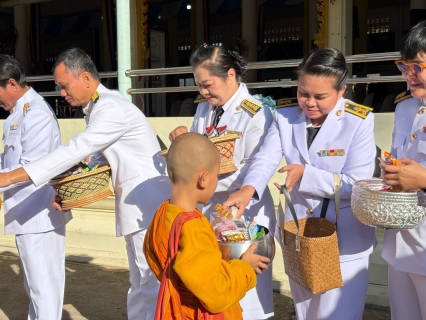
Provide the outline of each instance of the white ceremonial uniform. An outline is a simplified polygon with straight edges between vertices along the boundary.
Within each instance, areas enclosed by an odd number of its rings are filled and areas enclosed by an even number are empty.
[[[426,320],[426,221],[418,227],[411,229],[394,229],[385,231],[382,256],[388,263],[390,304],[391,308],[391,316],[393,320],[406,319],[414,320],[419,319]],[[408,98],[398,104],[395,112],[394,125],[391,153],[399,159],[405,157],[410,158],[426,168],[426,102],[416,98]]]
[[[17,184],[13,184],[5,188],[1,188],[0,192],[4,192],[5,234],[15,234],[17,246],[22,264],[24,277],[24,285],[30,300],[28,319],[61,319],[65,279],[65,225],[72,217],[69,211],[61,213],[56,211],[52,206],[56,194],[52,187],[44,185],[36,186],[29,182]],[[61,144],[59,127],[55,116],[52,110],[42,97],[31,88],[18,100],[12,112],[4,122],[3,129],[4,154],[2,156],[2,172],[7,172],[32,162],[51,152]]]
[[[332,222],[336,221],[333,185],[333,173],[340,174],[341,183],[340,196],[340,217],[337,224],[338,241],[343,282],[345,286],[319,294],[313,294],[291,280],[290,283],[298,319],[331,319],[342,320],[361,319],[364,305],[368,281],[368,263],[369,257],[376,243],[374,229],[362,224],[355,218],[351,209],[350,201],[353,183],[358,180],[372,177],[374,169],[375,146],[373,130],[373,113],[364,118],[345,111],[348,101],[342,98],[328,115],[308,150],[307,145],[307,118],[300,106],[276,109],[275,118],[262,147],[251,166],[246,181],[251,185],[266,185],[284,155],[287,164],[298,164],[306,166],[302,177],[294,186],[291,192],[291,196],[298,218],[319,217],[324,198],[330,199],[326,216]],[[287,206],[285,220],[292,220],[291,215]],[[344,150],[344,154],[330,152],[337,149]]]
[[[231,193],[238,191],[245,184],[245,176],[254,156],[262,144],[273,117],[268,107],[263,107],[254,115],[243,108],[240,103],[246,98],[262,107],[262,104],[250,95],[245,84],[241,82],[237,91],[223,107],[224,110],[217,127],[227,125],[227,130],[243,132],[241,138],[236,140],[233,159],[237,168],[236,172],[219,176],[219,180],[214,197],[203,207],[203,213],[209,218],[211,212],[215,211],[214,206],[218,203],[223,203]],[[240,302],[243,312],[243,319],[267,319],[273,315],[272,267],[257,276],[257,283],[256,287],[247,292],[245,296]],[[267,227],[273,234],[275,229],[275,219],[273,199],[268,188],[261,191],[262,195],[258,201],[253,199],[244,212],[244,216],[254,218],[257,223]],[[212,125],[215,107],[207,101],[199,104],[190,131],[204,134],[206,127]]]
[[[42,184],[71,167],[87,156],[100,152],[104,155],[111,167],[112,175],[112,181],[116,194],[115,198],[116,232],[117,236],[125,236],[126,245],[129,261],[131,286],[128,296],[128,319],[148,320],[154,317],[159,286],[155,276],[148,267],[142,248],[145,232],[151,221],[159,205],[170,197],[170,181],[165,175],[165,163],[163,157],[159,157],[160,147],[154,131],[146,118],[140,110],[126,99],[119,92],[109,90],[100,84],[96,91],[101,95],[97,100],[93,97],[84,110],[88,113],[86,129],[72,138],[67,146],[61,146],[53,152],[37,161],[23,167],[36,186]]]

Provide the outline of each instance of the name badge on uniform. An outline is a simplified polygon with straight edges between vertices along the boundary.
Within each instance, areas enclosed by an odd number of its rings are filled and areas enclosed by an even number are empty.
[[[345,154],[345,150],[343,149],[331,149],[329,150],[320,150],[318,153],[320,157],[331,156],[344,156]]]
[[[10,129],[11,131],[19,129],[18,128],[18,124],[12,124],[11,126],[10,124]]]

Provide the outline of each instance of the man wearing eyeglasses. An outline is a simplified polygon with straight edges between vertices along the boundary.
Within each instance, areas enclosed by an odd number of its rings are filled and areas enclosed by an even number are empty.
[[[402,160],[404,166],[383,166],[385,182],[400,189],[407,190],[419,188],[413,184],[413,176],[421,177],[420,173],[425,171],[426,163],[426,30],[426,21],[422,21],[411,28],[403,38],[401,48],[401,59],[394,61],[407,83],[410,91],[397,97],[398,102],[395,114],[394,127],[391,153],[398,158],[411,158]],[[382,256],[388,263],[389,293],[392,319],[407,319],[414,320],[426,319],[426,222],[415,228],[404,230],[385,230]],[[426,185],[425,180],[422,185]]]
[[[0,188],[0,192],[4,192],[4,234],[15,234],[15,240],[21,262],[25,289],[30,301],[28,315],[28,319],[61,319],[64,294],[65,278],[65,226],[72,217],[70,212],[57,212],[52,205],[55,195],[53,188],[44,184],[36,186],[31,182],[12,184],[4,188]],[[24,72],[17,60],[7,55],[0,55],[0,107],[11,113],[3,124],[3,139],[4,151],[0,156],[2,173],[11,171],[33,162],[56,149],[61,143],[59,127],[54,112],[43,98],[33,89],[27,86]],[[0,296],[7,295],[3,291]]]

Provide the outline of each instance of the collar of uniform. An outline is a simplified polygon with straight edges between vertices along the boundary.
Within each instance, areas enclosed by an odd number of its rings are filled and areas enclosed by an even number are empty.
[[[84,107],[83,106],[82,110],[85,115],[89,115],[91,112],[94,106],[93,102],[91,99],[88,104]],[[108,90],[107,88],[100,83],[95,91],[98,91],[101,95],[102,97],[102,92],[104,92]]]
[[[235,93],[232,96],[222,107],[225,113],[227,110],[231,105],[234,101],[237,96],[239,95],[242,90],[246,88],[245,84],[243,83],[239,83],[239,87]],[[216,106],[212,106],[212,111],[214,111],[216,110]]]
[[[28,103],[36,97],[37,95],[36,91],[31,87],[29,87],[29,89],[22,97],[18,99],[13,109],[13,113],[17,112],[19,113],[23,113],[23,108],[25,103]]]
[[[306,117],[306,128],[312,127],[317,128],[321,128],[322,124],[317,126],[313,126],[313,125],[310,118]]]

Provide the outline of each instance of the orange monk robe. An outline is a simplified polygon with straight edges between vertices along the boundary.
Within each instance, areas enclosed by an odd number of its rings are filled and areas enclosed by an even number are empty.
[[[177,289],[180,295],[184,319],[196,319],[196,310],[200,303],[204,308],[213,313],[224,312],[225,319],[234,320],[242,319],[242,310],[238,302],[245,294],[249,290],[256,285],[256,274],[249,264],[241,260],[234,260],[227,262],[221,258],[221,254],[218,248],[217,240],[210,224],[201,212],[197,210],[199,217],[188,221],[183,226],[179,243],[179,249],[173,267],[179,278]],[[168,200],[159,207],[147,232],[144,243],[144,252],[149,265],[160,282],[162,276],[167,255],[168,241],[171,226],[177,215],[185,211],[181,208],[170,204]],[[170,317],[164,320],[176,318],[170,314]]]

